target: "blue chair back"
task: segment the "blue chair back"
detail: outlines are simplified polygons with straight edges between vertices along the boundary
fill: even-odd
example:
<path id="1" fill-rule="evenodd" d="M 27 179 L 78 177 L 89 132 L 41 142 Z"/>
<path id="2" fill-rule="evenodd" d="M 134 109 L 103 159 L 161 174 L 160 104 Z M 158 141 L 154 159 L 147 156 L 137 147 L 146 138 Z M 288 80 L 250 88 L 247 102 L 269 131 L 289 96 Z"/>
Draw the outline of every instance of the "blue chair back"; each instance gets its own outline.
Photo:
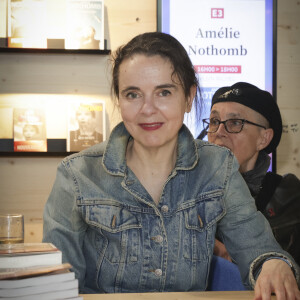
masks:
<path id="1" fill-rule="evenodd" d="M 246 290 L 242 282 L 239 270 L 237 265 L 221 257 L 213 256 L 211 266 L 209 280 L 208 291 L 239 291 Z"/>

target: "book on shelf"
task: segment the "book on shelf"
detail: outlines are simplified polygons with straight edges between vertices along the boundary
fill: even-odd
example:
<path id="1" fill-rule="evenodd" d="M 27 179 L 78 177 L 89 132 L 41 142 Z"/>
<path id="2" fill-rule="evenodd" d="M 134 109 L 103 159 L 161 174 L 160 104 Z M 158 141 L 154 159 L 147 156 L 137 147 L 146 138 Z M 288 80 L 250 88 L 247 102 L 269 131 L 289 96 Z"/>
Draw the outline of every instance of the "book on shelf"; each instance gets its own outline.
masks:
<path id="1" fill-rule="evenodd" d="M 104 49 L 104 0 L 66 0 L 66 28 L 65 49 Z"/>
<path id="2" fill-rule="evenodd" d="M 105 140 L 105 101 L 100 100 L 94 101 L 87 100 L 86 102 L 82 101 L 78 103 L 73 102 L 69 104 L 68 113 L 68 126 L 67 147 L 67 151 L 80 151 L 90 147 Z"/>
<path id="3" fill-rule="evenodd" d="M 0 48 L 3 47 L 7 47 L 7 38 L 8 34 L 7 29 L 7 0 L 0 0 Z"/>
<path id="4" fill-rule="evenodd" d="M 45 113 L 43 109 L 39 108 L 23 107 L 25 108 L 14 108 L 13 113 L 13 118 L 14 148 L 14 152 L 33 152 L 37 151 L 46 153 L 47 149 L 46 128 Z"/>
<path id="5" fill-rule="evenodd" d="M 31 244 L 21 243 L 19 244 L 4 244 L 0 245 L 0 272 L 4 269 L 16 269 L 29 267 L 40 266 L 45 266 L 58 265 L 62 263 L 62 252 L 53 245 L 48 243 Z"/>
<path id="6" fill-rule="evenodd" d="M 47 39 L 45 35 L 45 29 L 47 25 L 47 5 L 46 0 L 8 0 L 8 10 L 7 19 L 8 23 L 7 27 L 8 33 L 8 48 L 47 48 Z"/>

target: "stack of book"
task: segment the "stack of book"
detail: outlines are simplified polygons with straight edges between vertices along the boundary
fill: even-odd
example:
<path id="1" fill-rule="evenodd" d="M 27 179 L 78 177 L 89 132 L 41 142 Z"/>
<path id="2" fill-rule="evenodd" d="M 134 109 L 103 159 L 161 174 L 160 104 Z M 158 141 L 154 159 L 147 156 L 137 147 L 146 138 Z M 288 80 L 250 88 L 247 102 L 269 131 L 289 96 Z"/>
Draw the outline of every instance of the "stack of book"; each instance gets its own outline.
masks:
<path id="1" fill-rule="evenodd" d="M 70 271 L 71 267 L 70 263 L 62 263 L 62 253 L 52 243 L 21 243 L 23 244 L 0 245 L 0 300 L 35 300 L 70 299 L 82 300 L 78 293 L 78 281 L 75 277 L 74 272 Z"/>

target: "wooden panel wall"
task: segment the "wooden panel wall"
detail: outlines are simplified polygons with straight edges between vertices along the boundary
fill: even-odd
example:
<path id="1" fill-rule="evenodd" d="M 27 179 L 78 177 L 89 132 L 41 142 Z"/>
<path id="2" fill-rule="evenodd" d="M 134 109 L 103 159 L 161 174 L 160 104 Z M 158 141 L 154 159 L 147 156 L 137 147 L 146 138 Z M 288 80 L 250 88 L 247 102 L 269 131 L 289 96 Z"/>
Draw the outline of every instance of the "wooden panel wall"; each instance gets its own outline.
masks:
<path id="1" fill-rule="evenodd" d="M 0 53 L 0 93 L 37 93 L 60 94 L 86 94 L 97 95 L 106 100 L 108 121 L 107 132 L 119 122 L 120 118 L 110 101 L 109 65 L 107 56 L 87 55 L 75 55 L 53 54 L 49 55 L 27 54 L 8 54 Z M 25 242 L 42 241 L 42 220 L 43 208 L 49 194 L 55 178 L 57 164 L 61 161 L 62 157 L 33 158 L 25 157 L 0 157 L 0 212 L 10 212 L 23 213 L 25 217 Z M 114 50 L 138 34 L 143 32 L 156 30 L 156 0 L 105 0 L 105 9 L 106 27 L 105 34 L 108 41 L 108 48 Z"/>
<path id="2" fill-rule="evenodd" d="M 278 41 L 277 45 L 278 50 L 277 59 L 277 99 L 282 115 L 284 128 L 282 138 L 277 153 L 277 170 L 279 174 L 294 173 L 300 178 L 300 0 L 278 0 Z"/>
<path id="3" fill-rule="evenodd" d="M 91 55 L 59 55 L 5 54 L 1 53 L 0 58 L 0 93 L 29 93 L 88 94 L 99 95 L 106 100 L 109 124 L 107 132 L 121 119 L 110 103 L 109 86 L 109 65 L 107 61 L 107 57 Z M 300 102 L 299 98 L 300 92 L 300 40 L 300 5 L 299 0 L 278 0 L 278 101 L 282 112 L 285 129 L 282 141 L 278 149 L 277 162 L 278 173 L 282 174 L 293 171 L 300 178 Z M 49 157 L 45 158 L 37 157 L 0 157 L 0 212 L 16 212 L 25 214 L 25 238 L 26 242 L 41 241 L 42 237 L 42 218 L 43 208 L 51 189 L 55 177 L 57 164 L 61 161 L 62 157 Z M 108 47 L 113 50 L 139 33 L 156 30 L 156 0 L 106 0 L 105 4 L 106 28 L 106 37 L 108 37 Z"/>

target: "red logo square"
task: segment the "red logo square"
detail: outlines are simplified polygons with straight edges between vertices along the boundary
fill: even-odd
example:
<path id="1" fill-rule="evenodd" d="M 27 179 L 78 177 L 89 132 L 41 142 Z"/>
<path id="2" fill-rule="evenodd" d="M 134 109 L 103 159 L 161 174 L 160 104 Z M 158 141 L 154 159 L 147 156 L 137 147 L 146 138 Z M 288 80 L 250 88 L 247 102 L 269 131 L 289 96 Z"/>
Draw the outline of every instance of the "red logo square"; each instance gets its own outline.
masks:
<path id="1" fill-rule="evenodd" d="M 211 18 L 224 18 L 224 8 L 211 8 Z"/>

